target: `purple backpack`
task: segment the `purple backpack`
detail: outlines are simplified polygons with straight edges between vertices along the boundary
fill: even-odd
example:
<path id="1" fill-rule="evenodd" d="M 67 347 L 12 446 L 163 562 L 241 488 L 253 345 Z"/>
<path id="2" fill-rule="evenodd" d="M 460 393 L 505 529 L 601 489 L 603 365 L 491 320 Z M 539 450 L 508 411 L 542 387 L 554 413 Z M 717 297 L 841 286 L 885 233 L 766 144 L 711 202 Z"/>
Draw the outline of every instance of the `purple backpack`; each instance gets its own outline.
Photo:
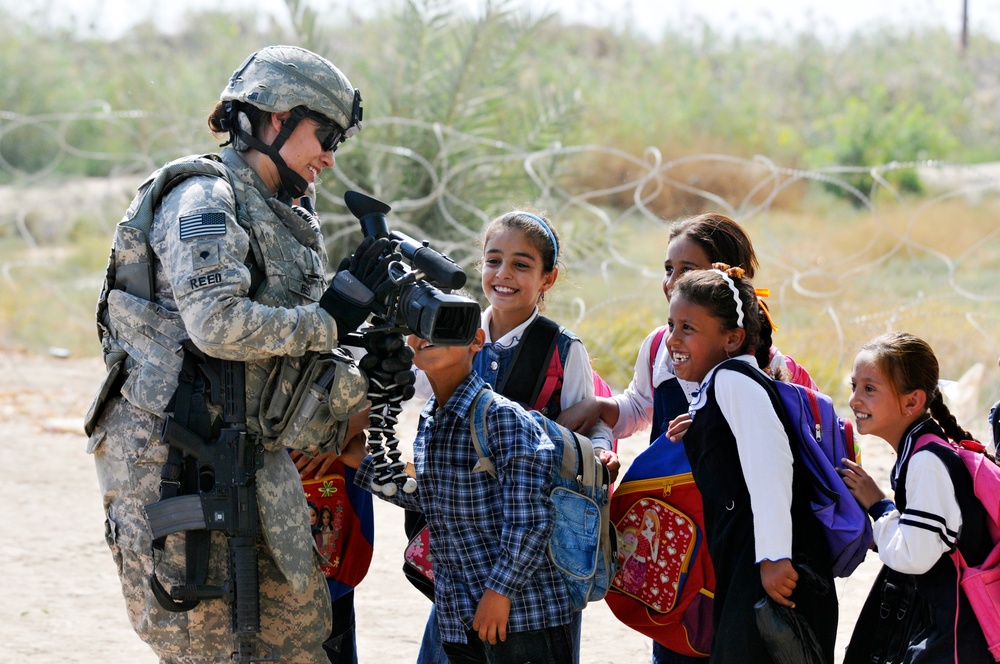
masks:
<path id="1" fill-rule="evenodd" d="M 874 537 L 868 515 L 848 490 L 837 470 L 843 457 L 856 462 L 857 456 L 851 423 L 838 416 L 829 396 L 797 384 L 771 380 L 742 360 L 726 361 L 722 366 L 751 377 L 766 389 L 787 432 L 795 459 L 809 474 L 812 494 L 809 498 L 812 511 L 823 526 L 834 577 L 848 577 L 865 558 Z"/>

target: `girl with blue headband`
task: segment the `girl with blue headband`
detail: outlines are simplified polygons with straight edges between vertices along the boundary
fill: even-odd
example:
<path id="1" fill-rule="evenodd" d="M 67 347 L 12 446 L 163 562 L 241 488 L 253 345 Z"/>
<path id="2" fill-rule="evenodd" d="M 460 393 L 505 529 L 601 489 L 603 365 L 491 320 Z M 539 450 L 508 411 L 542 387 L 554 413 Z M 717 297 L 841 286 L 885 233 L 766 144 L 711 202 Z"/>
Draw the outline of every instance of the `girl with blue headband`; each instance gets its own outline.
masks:
<path id="1" fill-rule="evenodd" d="M 497 391 L 531 409 L 537 410 L 555 420 L 562 410 L 583 400 L 595 398 L 595 380 L 587 350 L 576 335 L 541 315 L 545 294 L 556 283 L 561 246 L 555 229 L 540 213 L 524 210 L 516 210 L 500 215 L 486 225 L 483 237 L 482 288 L 489 305 L 483 312 L 481 324 L 486 333 L 485 345 L 474 359 L 474 370 Z M 619 468 L 614 439 L 609 426 L 600 421 L 593 429 L 579 432 L 590 437 L 615 479 Z M 445 662 L 437 630 L 435 611 L 431 611 L 417 664 L 439 664 Z M 539 327 L 554 330 L 545 342 L 553 350 L 538 362 L 525 361 L 528 355 L 538 356 L 528 349 L 542 338 Z M 581 612 L 576 612 L 571 624 L 576 662 L 579 656 Z M 526 383 L 537 385 L 530 397 L 520 391 Z M 416 532 L 409 516 L 409 534 Z M 418 394 L 423 381 L 418 374 Z"/>

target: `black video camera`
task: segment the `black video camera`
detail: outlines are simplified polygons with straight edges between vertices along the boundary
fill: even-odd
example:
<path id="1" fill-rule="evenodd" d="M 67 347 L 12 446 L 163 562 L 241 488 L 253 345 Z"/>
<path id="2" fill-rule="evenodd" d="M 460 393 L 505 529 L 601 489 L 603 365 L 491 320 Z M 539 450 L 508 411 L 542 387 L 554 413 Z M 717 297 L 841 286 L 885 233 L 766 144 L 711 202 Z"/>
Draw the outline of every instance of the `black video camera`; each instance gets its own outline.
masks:
<path id="1" fill-rule="evenodd" d="M 388 237 L 409 266 L 401 262 L 394 262 L 390 269 L 390 277 L 395 286 L 385 302 L 373 302 L 373 312 L 391 328 L 401 328 L 437 345 L 463 346 L 471 343 L 480 325 L 480 307 L 477 302 L 443 291 L 462 288 L 467 280 L 463 269 L 448 257 L 430 248 L 427 242 L 419 242 L 398 231 L 389 231 L 385 215 L 392 209 L 386 203 L 354 191 L 347 191 L 345 195 L 345 203 L 355 217 L 359 219 L 364 237 Z M 384 329 L 377 325 L 373 329 Z"/>

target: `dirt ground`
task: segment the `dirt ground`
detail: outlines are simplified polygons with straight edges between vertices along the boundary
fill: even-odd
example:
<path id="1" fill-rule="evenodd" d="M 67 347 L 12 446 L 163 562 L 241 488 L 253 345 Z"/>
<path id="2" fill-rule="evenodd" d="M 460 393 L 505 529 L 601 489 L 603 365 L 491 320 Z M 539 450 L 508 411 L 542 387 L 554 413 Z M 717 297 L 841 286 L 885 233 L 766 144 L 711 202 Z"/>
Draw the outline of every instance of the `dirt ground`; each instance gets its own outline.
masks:
<path id="1" fill-rule="evenodd" d="M 75 662 L 156 663 L 153 653 L 135 636 L 128 622 L 113 561 L 104 541 L 102 506 L 92 460 L 86 455 L 81 420 L 104 368 L 100 359 L 56 359 L 0 348 L 0 466 L 7 473 L 0 485 L 0 614 L 0 662 L 51 664 Z M 359 656 L 361 663 L 414 662 L 430 603 L 405 581 L 400 570 L 404 541 L 401 510 L 376 499 L 376 543 L 371 571 L 356 592 Z M 583 664 L 649 662 L 651 650 L 649 640 L 621 624 L 601 601 L 588 607 L 584 613 L 582 658 Z M 837 581 L 841 605 L 837 657 L 840 661 L 855 619 L 879 565 L 871 553 L 851 578 Z M 891 450 L 879 441 L 863 441 L 863 461 L 875 477 L 886 478 L 893 460 Z M 644 433 L 620 442 L 620 451 L 625 467 L 646 444 Z M 398 430 L 404 441 L 415 420 L 415 409 L 409 408 Z"/>

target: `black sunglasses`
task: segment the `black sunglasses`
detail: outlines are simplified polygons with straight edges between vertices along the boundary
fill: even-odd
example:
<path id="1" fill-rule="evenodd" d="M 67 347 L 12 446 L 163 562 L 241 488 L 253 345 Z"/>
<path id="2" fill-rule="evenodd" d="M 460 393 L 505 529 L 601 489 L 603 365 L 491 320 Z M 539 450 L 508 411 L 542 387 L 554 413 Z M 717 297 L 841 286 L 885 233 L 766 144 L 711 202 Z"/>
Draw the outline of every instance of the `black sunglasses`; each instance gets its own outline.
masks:
<path id="1" fill-rule="evenodd" d="M 305 116 L 317 123 L 316 136 L 324 152 L 334 152 L 345 139 L 345 131 L 338 125 L 321 114 L 310 111 Z"/>

